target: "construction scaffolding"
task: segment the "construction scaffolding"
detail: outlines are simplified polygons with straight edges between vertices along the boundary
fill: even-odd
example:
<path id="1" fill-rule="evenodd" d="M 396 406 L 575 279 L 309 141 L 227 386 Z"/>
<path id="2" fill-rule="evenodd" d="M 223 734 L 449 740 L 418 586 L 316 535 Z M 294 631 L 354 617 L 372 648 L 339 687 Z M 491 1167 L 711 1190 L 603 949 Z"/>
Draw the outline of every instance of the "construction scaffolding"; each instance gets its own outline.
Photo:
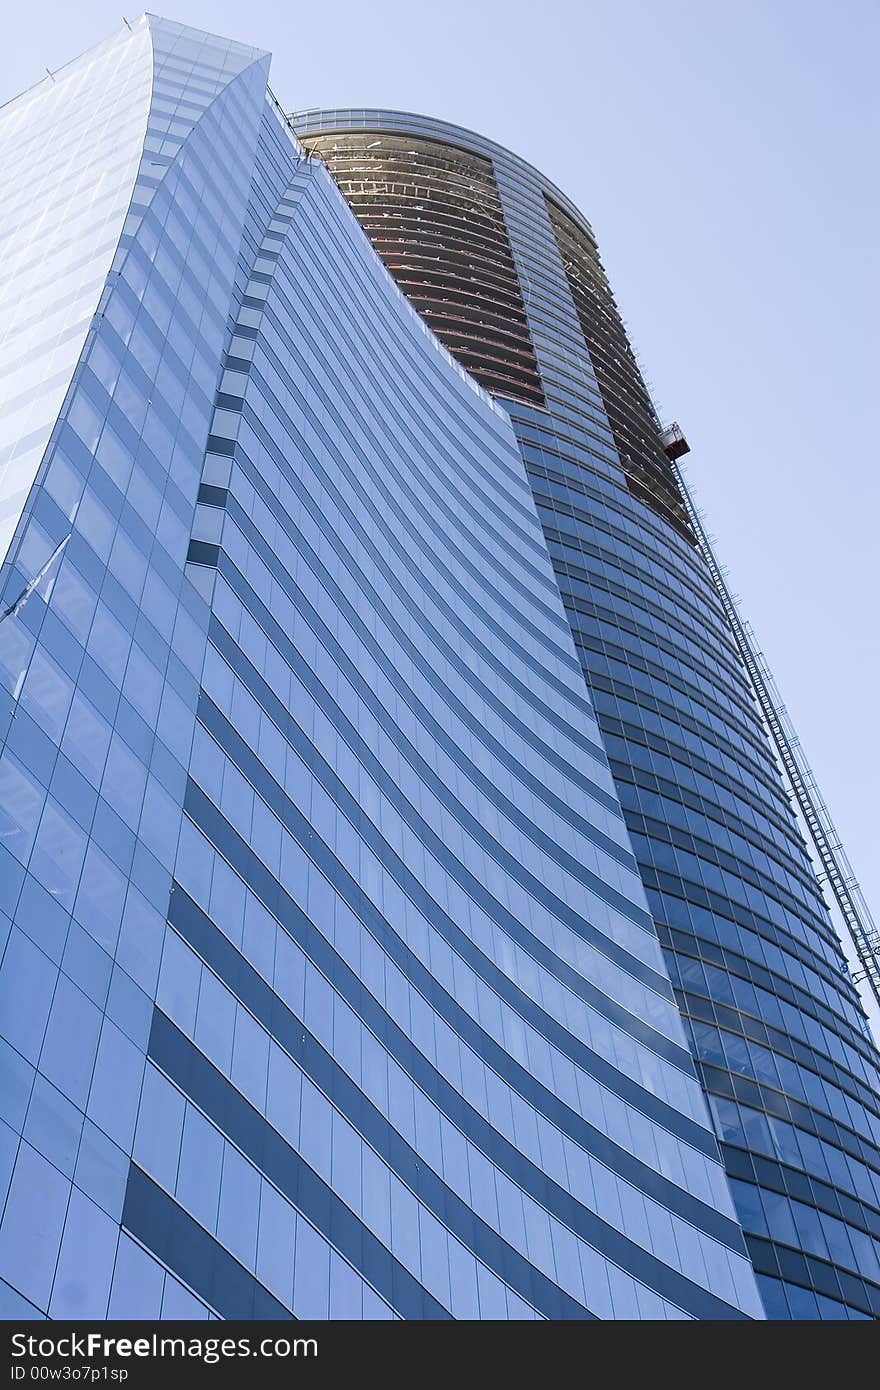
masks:
<path id="1" fill-rule="evenodd" d="M 819 883 L 828 882 L 860 966 L 851 975 L 855 984 L 867 984 L 880 1008 L 880 935 L 797 734 L 774 679 L 749 623 L 740 616 L 737 602 L 726 581 L 725 574 L 716 557 L 711 540 L 678 460 L 689 449 L 678 426 L 670 427 L 664 443 L 679 484 L 697 543 L 710 571 L 741 656 L 750 677 L 764 719 L 778 751 L 789 784 L 822 866 Z"/>

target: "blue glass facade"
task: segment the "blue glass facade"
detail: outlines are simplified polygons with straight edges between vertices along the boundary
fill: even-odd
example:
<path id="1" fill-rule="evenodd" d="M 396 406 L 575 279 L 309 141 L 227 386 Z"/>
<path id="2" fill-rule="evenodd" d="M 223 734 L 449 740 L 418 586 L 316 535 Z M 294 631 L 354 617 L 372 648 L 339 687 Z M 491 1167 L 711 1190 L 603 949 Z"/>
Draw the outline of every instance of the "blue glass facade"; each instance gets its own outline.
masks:
<path id="1" fill-rule="evenodd" d="M 0 348 L 0 369 L 28 406 L 0 462 L 7 532 L 0 578 L 0 1065 L 2 1069 L 0 1271 L 3 1315 L 60 1318 L 760 1318 L 760 1300 L 511 419 L 448 353 L 394 285 L 322 163 L 308 159 L 267 89 L 268 55 L 147 17 L 0 112 L 0 159 L 15 160 L 27 131 L 59 144 L 57 178 L 35 182 L 1 231 L 29 276 L 23 314 Z M 93 174 L 81 179 L 64 133 L 92 104 L 107 199 L 97 228 Z M 51 225 L 66 198 L 50 281 L 28 262 L 32 228 Z"/>
<path id="2" fill-rule="evenodd" d="M 560 191 L 524 162 L 478 135 L 419 116 L 371 109 L 302 112 L 292 119 L 307 147 L 324 157 L 387 266 L 444 341 L 503 402 L 513 422 L 652 913 L 706 1095 L 768 1317 L 860 1318 L 880 1315 L 880 1063 L 708 570 L 697 550 L 649 399 L 604 275 L 590 227 Z"/>

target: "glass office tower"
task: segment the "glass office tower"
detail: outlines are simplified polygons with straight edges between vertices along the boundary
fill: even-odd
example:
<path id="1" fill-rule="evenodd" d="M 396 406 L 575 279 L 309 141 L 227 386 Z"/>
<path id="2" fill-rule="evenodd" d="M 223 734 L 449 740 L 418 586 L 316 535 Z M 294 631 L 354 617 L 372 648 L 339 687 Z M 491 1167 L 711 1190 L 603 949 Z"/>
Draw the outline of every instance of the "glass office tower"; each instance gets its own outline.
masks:
<path id="1" fill-rule="evenodd" d="M 268 54 L 146 16 L 0 110 L 0 304 L 0 1311 L 9 1318 L 709 1318 L 870 1314 L 877 1289 L 874 1053 L 679 497 L 584 220 L 532 170 L 474 136 L 412 116 L 314 112 L 296 123 L 334 168 L 309 155 L 267 87 Z"/>
<path id="2" fill-rule="evenodd" d="M 662 433 L 602 268 L 591 229 L 579 211 L 539 172 L 497 145 L 455 126 L 413 115 L 363 109 L 307 111 L 292 118 L 307 148 L 324 158 L 387 268 L 441 340 L 508 412 L 518 439 L 644 886 L 706 1095 L 768 1317 L 860 1317 L 880 1315 L 880 1061 L 814 875 L 719 598 L 695 540 Z"/>
<path id="3" fill-rule="evenodd" d="M 3 264 L 0 633 L 0 1061 L 2 1068 L 0 1286 L 5 1317 L 760 1318 L 761 1302 L 509 414 L 456 362 L 394 284 L 321 161 L 308 159 L 267 88 L 268 54 L 145 17 L 0 110 Z"/>

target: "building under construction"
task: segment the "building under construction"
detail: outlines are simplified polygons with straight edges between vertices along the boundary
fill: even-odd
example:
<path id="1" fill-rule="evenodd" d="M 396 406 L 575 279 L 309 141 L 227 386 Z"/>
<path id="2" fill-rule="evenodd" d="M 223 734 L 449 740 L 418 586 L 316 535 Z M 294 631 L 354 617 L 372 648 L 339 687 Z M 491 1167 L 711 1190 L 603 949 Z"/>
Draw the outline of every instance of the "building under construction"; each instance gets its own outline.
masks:
<path id="1" fill-rule="evenodd" d="M 268 87 L 269 53 L 146 14 L 0 109 L 0 242 L 10 274 L 0 278 L 0 1301 L 5 1319 L 501 1320 L 863 1318 L 880 1317 L 880 1065 L 858 990 L 878 989 L 876 933 L 813 777 L 683 481 L 684 432 L 662 427 L 583 214 L 534 168 L 478 135 L 421 116 L 357 109 L 286 114 Z M 833 893 L 853 945 L 851 971 L 822 892 Z"/>
<path id="2" fill-rule="evenodd" d="M 880 998 L 878 935 L 784 708 L 729 590 L 679 467 L 688 443 L 678 426 L 662 429 L 605 275 L 591 228 L 578 210 L 536 169 L 476 134 L 420 116 L 375 110 L 301 112 L 292 119 L 307 148 L 323 158 L 395 280 L 450 350 L 511 413 L 633 844 L 715 1126 L 769 1317 L 834 1317 L 880 1313 L 880 1209 L 878 1056 L 866 1028 L 857 982 Z M 800 831 L 808 828 L 821 871 L 853 942 L 857 970 L 848 967 Z"/>

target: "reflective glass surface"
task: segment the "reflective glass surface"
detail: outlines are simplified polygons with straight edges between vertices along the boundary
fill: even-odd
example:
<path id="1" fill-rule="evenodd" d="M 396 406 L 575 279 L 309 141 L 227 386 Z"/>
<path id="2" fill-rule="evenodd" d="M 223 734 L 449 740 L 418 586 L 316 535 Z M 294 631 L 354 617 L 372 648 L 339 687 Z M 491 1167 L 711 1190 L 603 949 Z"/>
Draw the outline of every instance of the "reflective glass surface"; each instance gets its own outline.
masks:
<path id="1" fill-rule="evenodd" d="M 45 1317 L 666 1318 L 761 1316 L 760 1301 L 510 417 L 455 362 L 397 291 L 324 167 L 307 159 L 266 89 L 268 55 L 148 17 L 112 40 L 106 123 L 132 134 L 125 160 L 93 147 L 108 189 L 107 260 L 99 266 L 85 183 L 72 181 L 64 218 L 95 285 L 73 332 L 45 323 L 70 353 L 36 408 L 46 427 L 15 486 L 0 604 L 0 860 L 3 1178 L 0 1259 L 4 1312 Z M 83 104 L 102 71 L 98 49 L 7 109 L 11 147 Z M 55 190 L 34 186 L 27 217 L 48 216 Z M 37 311 L 43 280 L 36 254 L 27 289 Z"/>
<path id="2" fill-rule="evenodd" d="M 353 190 L 352 205 L 381 251 L 388 236 L 369 214 L 369 184 L 355 181 L 350 152 L 365 140 L 373 169 L 394 158 L 410 136 L 416 149 L 452 148 L 489 163 L 514 259 L 546 409 L 508 385 L 504 390 L 638 864 L 713 1119 L 768 1315 L 774 1318 L 860 1318 L 880 1315 L 880 1062 L 708 570 L 695 548 L 663 454 L 659 428 L 598 257 L 593 233 L 577 209 L 535 169 L 480 136 L 428 118 L 398 112 L 330 109 L 296 114 L 295 127 Z M 468 236 L 456 222 L 453 247 L 458 260 L 483 265 L 483 230 L 475 220 Z M 409 224 L 383 187 L 383 215 Z"/>

